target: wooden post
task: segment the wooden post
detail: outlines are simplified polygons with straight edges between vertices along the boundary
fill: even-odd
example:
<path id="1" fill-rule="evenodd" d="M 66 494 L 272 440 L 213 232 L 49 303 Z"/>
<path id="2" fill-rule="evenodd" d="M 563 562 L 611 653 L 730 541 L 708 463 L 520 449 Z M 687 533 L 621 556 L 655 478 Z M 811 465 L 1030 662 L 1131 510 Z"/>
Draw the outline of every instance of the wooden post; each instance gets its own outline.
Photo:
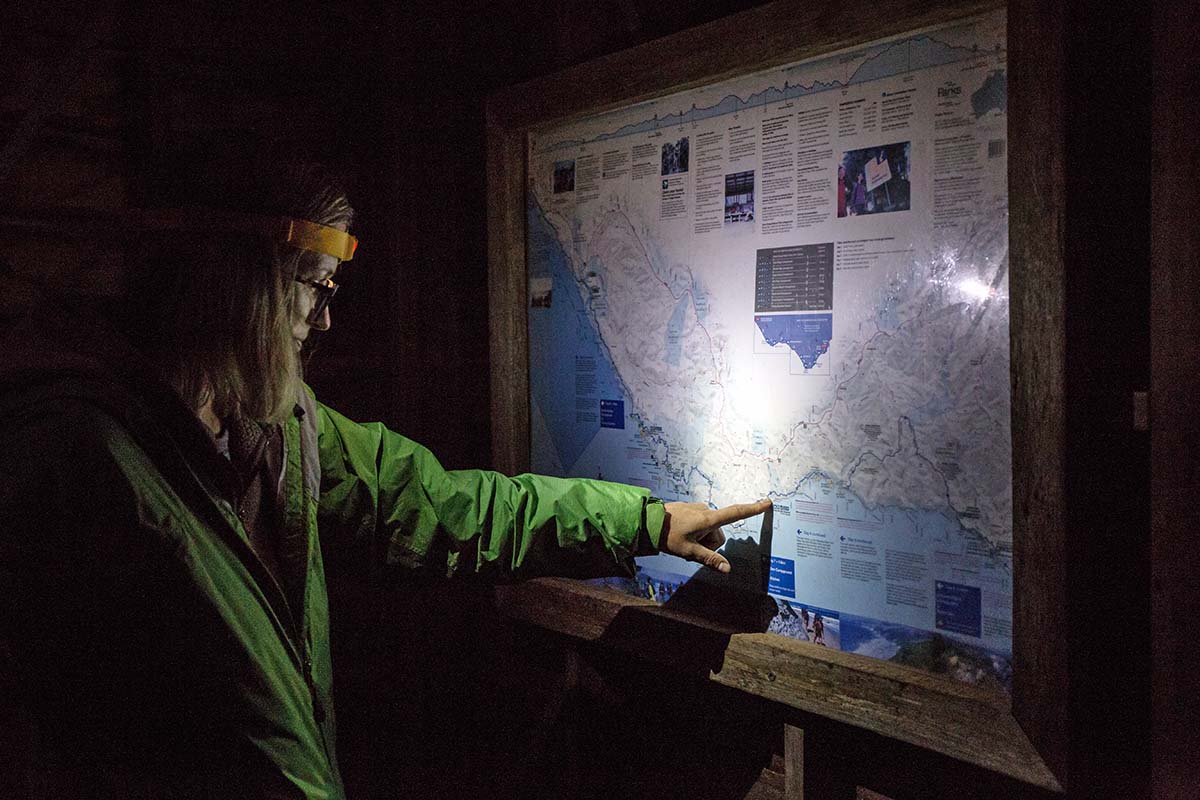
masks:
<path id="1" fill-rule="evenodd" d="M 784 740 L 785 782 L 785 800 L 804 800 L 804 730 L 791 725 L 785 725 Z"/>
<path id="2" fill-rule="evenodd" d="M 1194 586 L 1200 563 L 1195 534 L 1200 527 L 1200 471 L 1197 453 L 1200 431 L 1195 399 L 1200 391 L 1200 239 L 1196 224 L 1200 201 L 1196 188 L 1197 165 L 1195 134 L 1200 122 L 1196 77 L 1200 64 L 1194 45 L 1195 9 L 1188 3 L 1177 0 L 1153 4 L 1153 84 L 1151 193 L 1152 345 L 1150 412 L 1152 460 L 1151 474 L 1153 674 L 1152 678 L 1153 800 L 1178 800 L 1196 796 L 1195 775 L 1200 742 L 1200 653 L 1195 642 L 1200 633 L 1200 594 Z"/>

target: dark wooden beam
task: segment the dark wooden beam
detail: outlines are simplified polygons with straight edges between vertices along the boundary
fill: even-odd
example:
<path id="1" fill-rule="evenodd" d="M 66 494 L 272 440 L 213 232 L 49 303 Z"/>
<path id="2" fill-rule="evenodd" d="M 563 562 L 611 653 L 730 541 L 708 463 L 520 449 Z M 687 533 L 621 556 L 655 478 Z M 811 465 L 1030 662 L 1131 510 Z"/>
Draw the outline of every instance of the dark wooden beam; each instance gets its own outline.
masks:
<path id="1" fill-rule="evenodd" d="M 1196 772 L 1200 757 L 1200 593 L 1197 588 L 1200 560 L 1197 534 L 1200 528 L 1200 416 L 1196 413 L 1200 387 L 1200 200 L 1195 182 L 1200 170 L 1195 138 L 1200 126 L 1200 59 L 1195 44 L 1195 6 L 1183 0 L 1168 0 L 1152 6 L 1153 58 L 1152 158 L 1151 169 L 1152 384 L 1150 396 L 1152 553 L 1153 743 L 1153 800 L 1181 800 L 1196 797 Z"/>
<path id="2" fill-rule="evenodd" d="M 604 645 L 766 700 L 784 708 L 843 724 L 941 754 L 1049 792 L 1061 791 L 1059 785 L 1011 714 L 1007 696 L 907 667 L 764 633 L 741 632 L 747 628 L 716 621 L 601 587 L 561 578 L 546 578 L 498 589 L 497 606 L 507 616 L 567 636 Z"/>

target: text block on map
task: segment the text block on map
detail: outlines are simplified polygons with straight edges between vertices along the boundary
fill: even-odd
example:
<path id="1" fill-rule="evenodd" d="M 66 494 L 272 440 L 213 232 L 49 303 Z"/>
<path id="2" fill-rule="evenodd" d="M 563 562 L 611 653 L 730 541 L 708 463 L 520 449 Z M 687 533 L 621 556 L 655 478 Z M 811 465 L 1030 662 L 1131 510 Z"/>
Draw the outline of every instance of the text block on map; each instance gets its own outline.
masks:
<path id="1" fill-rule="evenodd" d="M 832 242 L 761 249 L 757 251 L 755 282 L 755 312 L 819 311 L 831 309 L 833 300 L 833 264 L 834 248 Z"/>

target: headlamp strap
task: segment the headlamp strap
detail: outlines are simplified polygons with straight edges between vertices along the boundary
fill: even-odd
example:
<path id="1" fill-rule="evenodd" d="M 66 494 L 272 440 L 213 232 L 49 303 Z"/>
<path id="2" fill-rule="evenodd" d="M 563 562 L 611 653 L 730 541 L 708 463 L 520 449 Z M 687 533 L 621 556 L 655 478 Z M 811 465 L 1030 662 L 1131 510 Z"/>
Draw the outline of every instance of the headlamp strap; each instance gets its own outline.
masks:
<path id="1" fill-rule="evenodd" d="M 289 218 L 280 218 L 281 241 L 294 247 L 331 256 L 343 262 L 352 260 L 358 243 L 357 238 L 342 230 L 301 219 Z"/>

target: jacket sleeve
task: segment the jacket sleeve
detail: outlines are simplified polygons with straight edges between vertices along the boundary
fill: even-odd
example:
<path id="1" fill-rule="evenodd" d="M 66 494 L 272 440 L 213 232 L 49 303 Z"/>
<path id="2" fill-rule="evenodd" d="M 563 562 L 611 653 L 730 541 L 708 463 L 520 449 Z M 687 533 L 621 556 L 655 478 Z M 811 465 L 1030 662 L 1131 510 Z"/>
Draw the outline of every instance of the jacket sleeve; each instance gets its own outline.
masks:
<path id="1" fill-rule="evenodd" d="M 318 441 L 322 476 L 320 506 L 321 526 L 331 525 L 358 538 L 370 537 L 389 564 L 444 570 L 448 574 L 471 572 L 501 579 L 554 575 L 590 577 L 633 573 L 632 557 L 657 553 L 664 518 L 663 505 L 642 488 L 596 480 L 555 478 L 528 474 L 510 478 L 490 470 L 445 470 L 429 450 L 377 423 L 359 424 L 318 403 Z"/>

